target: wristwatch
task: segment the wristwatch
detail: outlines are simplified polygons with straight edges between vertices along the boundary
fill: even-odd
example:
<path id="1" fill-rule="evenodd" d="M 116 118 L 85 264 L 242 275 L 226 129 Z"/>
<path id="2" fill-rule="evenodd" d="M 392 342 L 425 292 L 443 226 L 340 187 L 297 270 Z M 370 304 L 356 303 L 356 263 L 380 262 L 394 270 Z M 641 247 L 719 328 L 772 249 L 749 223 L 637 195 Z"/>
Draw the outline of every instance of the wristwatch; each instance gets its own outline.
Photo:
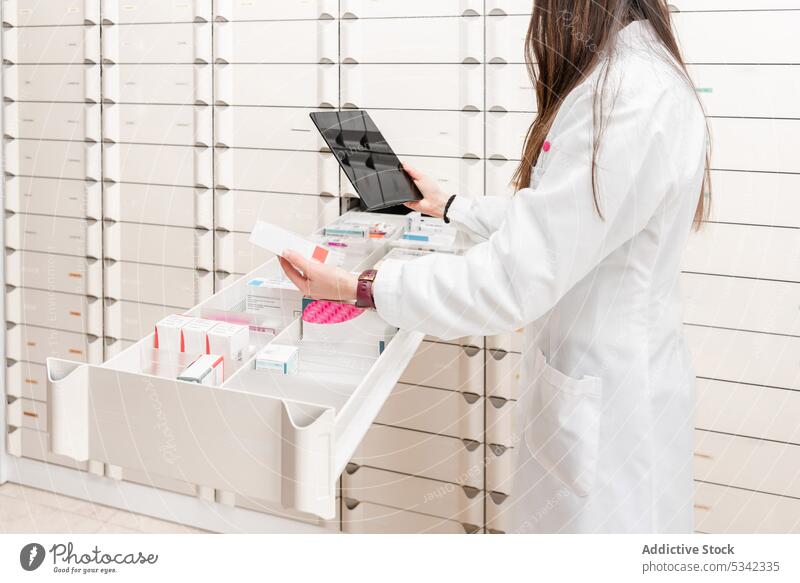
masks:
<path id="1" fill-rule="evenodd" d="M 448 200 L 445 205 L 442 218 L 445 224 L 449 224 L 450 220 L 448 216 L 448 212 L 450 208 L 456 197 L 456 195 L 452 195 Z"/>
<path id="2" fill-rule="evenodd" d="M 377 274 L 377 270 L 373 269 L 369 269 L 361 273 L 358 279 L 356 299 L 356 306 L 360 308 L 371 309 L 375 308 L 375 305 L 373 295 L 373 284 Z"/>

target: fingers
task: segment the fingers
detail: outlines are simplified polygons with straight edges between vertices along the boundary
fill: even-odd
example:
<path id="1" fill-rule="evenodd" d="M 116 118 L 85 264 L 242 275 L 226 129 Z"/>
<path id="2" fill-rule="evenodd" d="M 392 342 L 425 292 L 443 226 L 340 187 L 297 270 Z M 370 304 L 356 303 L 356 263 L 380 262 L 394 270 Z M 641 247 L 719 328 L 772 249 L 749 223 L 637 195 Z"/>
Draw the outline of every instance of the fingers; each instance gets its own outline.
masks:
<path id="1" fill-rule="evenodd" d="M 421 207 L 421 202 L 423 201 L 411 201 L 403 204 L 405 206 L 410 209 L 417 212 L 422 212 Z"/>
<path id="2" fill-rule="evenodd" d="M 282 268 L 287 276 L 298 289 L 304 294 L 308 294 L 310 290 L 310 284 L 307 278 L 302 275 L 285 257 L 279 257 L 279 261 Z"/>
<path id="3" fill-rule="evenodd" d="M 419 172 L 407 164 L 408 163 L 403 162 L 403 168 L 406 173 L 408 173 L 411 178 L 415 181 L 419 180 L 424 176 Z"/>
<path id="4" fill-rule="evenodd" d="M 308 276 L 310 261 L 298 253 L 294 251 L 290 250 L 285 250 L 283 253 L 283 258 L 287 260 L 290 264 L 296 268 L 305 275 Z"/>

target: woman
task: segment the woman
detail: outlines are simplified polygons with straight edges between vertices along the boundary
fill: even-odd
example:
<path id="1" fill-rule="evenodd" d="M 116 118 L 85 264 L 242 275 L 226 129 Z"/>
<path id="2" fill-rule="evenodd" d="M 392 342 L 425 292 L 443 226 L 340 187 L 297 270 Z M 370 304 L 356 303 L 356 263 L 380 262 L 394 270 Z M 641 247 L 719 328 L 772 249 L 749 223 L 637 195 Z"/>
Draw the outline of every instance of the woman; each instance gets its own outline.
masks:
<path id="1" fill-rule="evenodd" d="M 682 251 L 694 220 L 697 225 L 706 215 L 701 191 L 707 174 L 707 135 L 704 116 L 683 65 L 664 0 L 536 0 L 527 39 L 527 63 L 535 84 L 539 111 L 527 136 L 512 198 L 469 200 L 445 192 L 434 181 L 407 167 L 425 198 L 410 207 L 447 220 L 482 241 L 461 257 L 434 255 L 405 263 L 390 262 L 361 277 L 287 253 L 281 264 L 292 281 L 310 296 L 372 304 L 389 324 L 445 338 L 504 333 L 524 326 L 523 371 L 517 413 L 517 470 L 509 507 L 516 532 L 690 532 L 692 528 L 692 436 L 693 374 L 683 337 L 679 277 Z"/>

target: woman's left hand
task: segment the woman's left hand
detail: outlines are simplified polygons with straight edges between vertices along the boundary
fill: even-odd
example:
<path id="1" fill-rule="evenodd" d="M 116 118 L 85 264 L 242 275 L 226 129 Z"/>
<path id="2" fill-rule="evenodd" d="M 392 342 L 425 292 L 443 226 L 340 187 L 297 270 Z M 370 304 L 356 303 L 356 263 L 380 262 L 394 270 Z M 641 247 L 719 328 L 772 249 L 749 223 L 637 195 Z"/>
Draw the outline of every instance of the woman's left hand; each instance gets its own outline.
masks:
<path id="1" fill-rule="evenodd" d="M 303 294 L 314 299 L 320 299 L 347 302 L 356 300 L 356 295 L 358 276 L 338 267 L 317 262 L 306 258 L 295 252 L 287 250 L 279 259 L 281 266 L 288 277 Z"/>

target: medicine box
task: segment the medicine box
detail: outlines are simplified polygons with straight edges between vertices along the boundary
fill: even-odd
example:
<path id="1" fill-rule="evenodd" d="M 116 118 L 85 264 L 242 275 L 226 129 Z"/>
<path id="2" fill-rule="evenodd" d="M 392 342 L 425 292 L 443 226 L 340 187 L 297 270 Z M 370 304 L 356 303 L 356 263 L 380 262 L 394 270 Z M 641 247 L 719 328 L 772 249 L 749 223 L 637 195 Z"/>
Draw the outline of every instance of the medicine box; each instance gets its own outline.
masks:
<path id="1" fill-rule="evenodd" d="M 177 315 L 171 315 L 162 319 L 156 323 L 155 328 L 154 347 L 158 349 L 179 352 L 184 352 L 182 328 L 191 322 L 193 318 Z"/>
<path id="2" fill-rule="evenodd" d="M 276 278 L 251 278 L 247 283 L 247 292 L 245 302 L 245 309 L 248 313 L 257 314 L 263 317 L 261 321 L 263 326 L 277 329 L 281 329 L 300 316 L 302 308 L 302 294 L 289 280 Z"/>
<path id="3" fill-rule="evenodd" d="M 266 222 L 258 221 L 255 226 L 249 239 L 251 243 L 280 256 L 288 249 L 298 253 L 307 259 L 312 259 L 321 263 L 339 265 L 344 261 L 344 255 L 323 245 L 305 239 L 291 232 Z"/>
<path id="4" fill-rule="evenodd" d="M 198 318 L 194 318 L 182 328 L 183 342 L 183 352 L 194 354 L 208 354 L 212 352 L 209 346 L 208 333 L 219 324 L 215 321 Z"/>
<path id="5" fill-rule="evenodd" d="M 221 355 L 205 354 L 200 356 L 190 364 L 178 375 L 177 380 L 211 386 L 217 386 L 222 384 L 224 360 Z"/>
<path id="6" fill-rule="evenodd" d="M 254 366 L 256 370 L 267 370 L 279 372 L 283 374 L 296 374 L 298 369 L 299 355 L 299 349 L 295 346 L 288 345 L 270 344 L 265 347 L 256 357 Z"/>
<path id="7" fill-rule="evenodd" d="M 243 325 L 221 322 L 216 324 L 208 333 L 208 338 L 209 352 L 215 354 L 221 354 L 226 360 L 241 360 L 245 355 L 248 349 L 250 341 L 249 327 Z"/>

